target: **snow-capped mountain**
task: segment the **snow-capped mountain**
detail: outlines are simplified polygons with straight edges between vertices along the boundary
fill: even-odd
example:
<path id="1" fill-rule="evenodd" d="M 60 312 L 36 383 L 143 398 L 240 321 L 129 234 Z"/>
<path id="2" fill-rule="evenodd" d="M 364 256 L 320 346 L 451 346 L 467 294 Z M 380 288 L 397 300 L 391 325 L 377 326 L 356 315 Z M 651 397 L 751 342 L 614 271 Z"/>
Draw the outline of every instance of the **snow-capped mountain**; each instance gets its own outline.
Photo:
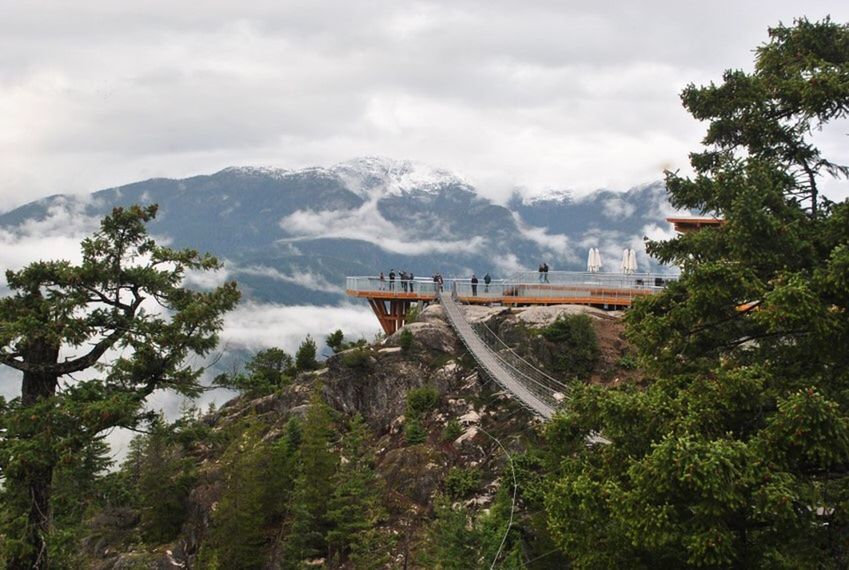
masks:
<path id="1" fill-rule="evenodd" d="M 328 167 L 294 170 L 234 166 L 213 174 L 179 180 L 154 179 L 100 191 L 85 197 L 55 196 L 34 202 L 0 215 L 0 238 L 9 246 L 21 245 L 28 236 L 61 235 L 64 229 L 75 238 L 95 227 L 98 219 L 114 206 L 135 203 L 159 203 L 161 212 L 151 227 L 152 232 L 177 247 L 189 246 L 213 253 L 226 260 L 229 277 L 239 279 L 250 298 L 291 304 L 334 304 L 344 301 L 344 275 L 373 274 L 395 268 L 426 276 L 437 270 L 447 275 L 466 275 L 474 271 L 503 277 L 546 261 L 554 269 L 583 269 L 587 247 L 599 247 L 610 268 L 614 269 L 623 246 L 642 250 L 643 236 L 658 237 L 669 231 L 664 218 L 670 211 L 662 182 L 641 186 L 624 193 L 600 191 L 578 199 L 562 192 L 528 200 L 516 195 L 504 206 L 481 196 L 472 185 L 451 172 L 413 162 L 368 156 Z M 643 254 L 639 260 L 642 269 L 650 269 L 649 261 Z M 14 261 L 0 258 L 0 263 L 14 265 Z M 41 257 L 56 256 L 45 250 Z"/>

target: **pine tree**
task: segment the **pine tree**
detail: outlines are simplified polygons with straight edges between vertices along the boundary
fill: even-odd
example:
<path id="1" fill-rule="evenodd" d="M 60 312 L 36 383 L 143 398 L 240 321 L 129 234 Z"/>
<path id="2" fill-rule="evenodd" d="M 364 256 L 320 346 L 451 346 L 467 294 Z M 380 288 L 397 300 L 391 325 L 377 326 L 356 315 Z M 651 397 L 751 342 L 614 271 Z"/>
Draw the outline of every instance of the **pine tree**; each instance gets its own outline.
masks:
<path id="1" fill-rule="evenodd" d="M 435 505 L 435 518 L 428 527 L 427 532 L 426 544 L 419 554 L 419 562 L 423 567 L 441 570 L 465 570 L 469 568 L 476 568 L 481 567 L 478 550 L 478 536 L 471 522 L 471 516 L 467 509 L 459 505 L 453 506 L 445 498 L 439 498 Z"/>
<path id="2" fill-rule="evenodd" d="M 186 517 L 189 492 L 195 480 L 195 476 L 192 461 L 184 457 L 181 449 L 174 443 L 172 429 L 160 418 L 152 423 L 149 433 L 145 438 L 139 467 L 138 490 L 142 533 L 146 541 L 156 544 L 168 542 L 177 536 Z"/>
<path id="3" fill-rule="evenodd" d="M 812 145 L 811 131 L 849 114 L 849 26 L 804 20 L 770 30 L 770 41 L 757 50 L 754 72 L 727 71 L 720 85 L 688 86 L 681 98 L 695 118 L 710 121 L 703 151 L 690 155 L 695 177 L 666 176 L 670 199 L 675 207 L 700 211 L 724 219 L 721 225 L 649 245 L 649 251 L 662 261 L 681 265 L 683 275 L 663 292 L 637 302 L 628 316 L 628 332 L 650 377 L 646 389 L 575 386 L 568 410 L 547 427 L 554 474 L 545 499 L 550 525 L 558 544 L 578 568 L 640 567 L 833 568 L 849 565 L 845 538 L 849 529 L 849 350 L 849 265 L 849 201 L 835 204 L 823 199 L 818 187 L 825 176 L 847 174 Z M 611 444 L 587 447 L 586 434 L 600 431 Z"/>
<path id="4" fill-rule="evenodd" d="M 297 568 L 303 561 L 327 557 L 327 544 L 326 537 L 331 525 L 328 515 L 328 499 L 333 493 L 333 479 L 338 461 L 331 446 L 335 433 L 329 408 L 322 399 L 320 394 L 317 390 L 312 395 L 309 408 L 303 423 L 303 437 L 299 451 L 300 469 L 295 481 L 292 502 L 292 523 L 284 550 L 286 568 Z"/>
<path id="5" fill-rule="evenodd" d="M 298 371 L 307 371 L 316 369 L 319 365 L 316 359 L 317 350 L 315 341 L 308 335 L 299 346 L 295 358 L 295 365 Z"/>
<path id="6" fill-rule="evenodd" d="M 356 568 L 379 567 L 387 558 L 386 544 L 380 544 L 380 536 L 376 528 L 383 514 L 379 501 L 379 482 L 372 466 L 373 458 L 369 448 L 368 427 L 358 413 L 350 422 L 348 431 L 342 442 L 342 462 L 334 478 L 334 492 L 329 504 L 328 518 L 333 526 L 326 535 L 332 562 L 338 564 L 350 557 Z"/>
<path id="7" fill-rule="evenodd" d="M 218 564 L 223 568 L 261 569 L 267 557 L 268 538 L 266 530 L 270 507 L 266 501 L 266 487 L 270 474 L 270 446 L 262 441 L 258 425 L 254 424 L 247 427 L 230 445 L 222 458 L 224 482 L 223 492 L 213 518 L 213 526 L 210 539 L 205 546 L 213 551 Z"/>
<path id="8" fill-rule="evenodd" d="M 215 258 L 189 250 L 179 251 L 157 245 L 148 235 L 145 225 L 156 215 L 156 205 L 144 207 L 117 208 L 101 222 L 100 230 L 82 242 L 82 263 L 77 266 L 66 261 L 39 261 L 5 275 L 11 294 L 0 299 L 0 363 L 22 372 L 21 396 L 3 407 L 0 467 L 4 476 L 2 529 L 10 551 L 9 568 L 48 568 L 48 546 L 52 515 L 50 498 L 54 471 L 60 458 L 70 449 L 81 449 L 99 433 L 116 426 L 135 426 L 144 419 L 143 402 L 153 391 L 165 387 L 187 394 L 196 393 L 199 371 L 183 363 L 191 353 L 205 355 L 216 346 L 223 313 L 235 306 L 239 294 L 233 282 L 206 293 L 181 287 L 186 270 L 213 270 L 221 266 Z M 101 365 L 102 369 L 95 378 L 65 385 L 68 376 Z M 109 349 L 125 349 L 124 354 L 108 366 L 102 360 Z M 142 307 L 145 301 L 158 302 L 164 309 L 163 315 Z"/>

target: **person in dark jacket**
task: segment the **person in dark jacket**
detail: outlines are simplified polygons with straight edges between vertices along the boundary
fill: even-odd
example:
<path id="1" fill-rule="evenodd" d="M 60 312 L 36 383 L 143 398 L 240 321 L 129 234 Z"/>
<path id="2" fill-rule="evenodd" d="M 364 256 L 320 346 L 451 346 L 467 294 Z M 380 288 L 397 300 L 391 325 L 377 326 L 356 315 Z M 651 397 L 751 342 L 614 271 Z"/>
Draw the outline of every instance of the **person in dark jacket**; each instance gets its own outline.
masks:
<path id="1" fill-rule="evenodd" d="M 484 277 L 483 279 L 485 284 L 485 293 L 489 293 L 489 286 L 491 282 L 491 277 L 489 273 L 487 272 Z"/>
<path id="2" fill-rule="evenodd" d="M 477 291 L 478 279 L 475 274 L 472 274 L 471 279 L 472 296 L 477 296 Z"/>
<path id="3" fill-rule="evenodd" d="M 394 290 L 395 281 L 395 277 L 396 275 L 394 271 L 394 269 L 391 269 L 388 275 L 389 279 L 389 289 L 390 291 Z"/>

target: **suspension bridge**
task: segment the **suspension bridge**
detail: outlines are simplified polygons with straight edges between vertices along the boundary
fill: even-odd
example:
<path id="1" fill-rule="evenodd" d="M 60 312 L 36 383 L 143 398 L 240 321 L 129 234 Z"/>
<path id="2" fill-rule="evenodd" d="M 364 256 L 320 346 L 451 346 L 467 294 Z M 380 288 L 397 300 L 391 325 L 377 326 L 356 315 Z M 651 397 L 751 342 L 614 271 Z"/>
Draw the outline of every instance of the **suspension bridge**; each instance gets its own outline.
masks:
<path id="1" fill-rule="evenodd" d="M 491 304 L 511 306 L 566 304 L 579 304 L 610 308 L 625 308 L 636 298 L 659 291 L 676 276 L 668 274 L 607 274 L 575 272 L 552 272 L 539 277 L 532 273 L 517 275 L 510 279 L 475 283 L 468 279 L 448 279 L 443 282 L 421 279 L 390 281 L 374 277 L 347 277 L 347 295 L 367 299 L 387 334 L 392 334 L 404 324 L 410 307 L 414 302 L 422 305 L 439 300 L 447 319 L 482 371 L 535 415 L 548 420 L 569 397 L 569 386 L 538 369 L 518 355 L 483 322 L 471 324 L 459 304 Z M 604 441 L 598 435 L 590 435 L 590 441 Z"/>

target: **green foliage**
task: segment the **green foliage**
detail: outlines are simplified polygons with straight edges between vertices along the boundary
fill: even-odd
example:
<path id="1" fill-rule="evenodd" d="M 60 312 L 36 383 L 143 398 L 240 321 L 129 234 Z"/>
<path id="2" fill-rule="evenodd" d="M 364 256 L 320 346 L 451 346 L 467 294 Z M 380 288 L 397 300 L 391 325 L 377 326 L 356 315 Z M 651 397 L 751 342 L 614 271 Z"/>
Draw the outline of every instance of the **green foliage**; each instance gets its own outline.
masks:
<path id="1" fill-rule="evenodd" d="M 366 348 L 355 348 L 346 351 L 341 354 L 340 359 L 341 364 L 347 368 L 362 369 L 366 369 L 370 367 L 371 359 L 371 351 Z"/>
<path id="2" fill-rule="evenodd" d="M 335 354 L 352 348 L 365 348 L 368 344 L 366 340 L 362 338 L 356 341 L 345 341 L 343 332 L 338 329 L 325 337 L 325 343 Z"/>
<path id="3" fill-rule="evenodd" d="M 617 365 L 621 368 L 627 370 L 633 370 L 638 367 L 638 363 L 636 357 L 629 353 L 627 353 L 618 359 Z"/>
<path id="4" fill-rule="evenodd" d="M 405 323 L 410 324 L 408 323 L 413 323 L 417 321 L 420 315 L 420 311 L 418 305 L 411 305 L 408 310 L 405 319 Z"/>
<path id="5" fill-rule="evenodd" d="M 328 514 L 328 498 L 333 495 L 333 480 L 338 460 L 331 447 L 335 433 L 329 409 L 317 390 L 311 398 L 310 405 L 303 424 L 303 433 L 299 454 L 299 471 L 294 483 L 291 511 L 291 528 L 284 548 L 287 567 L 297 568 L 302 561 L 327 556 L 327 533 L 333 526 Z"/>
<path id="6" fill-rule="evenodd" d="M 412 418 L 412 417 L 419 418 L 436 408 L 439 403 L 439 393 L 434 387 L 428 386 L 411 389 L 406 396 L 406 416 Z"/>
<path id="7" fill-rule="evenodd" d="M 295 356 L 295 366 L 298 371 L 308 371 L 317 369 L 320 365 L 316 359 L 317 350 L 315 341 L 308 335 L 300 344 Z"/>
<path id="8" fill-rule="evenodd" d="M 266 384 L 273 387 L 279 387 L 289 382 L 295 373 L 293 359 L 289 354 L 280 348 L 272 347 L 258 352 L 246 365 L 246 369 L 251 376 L 259 379 Z"/>
<path id="9" fill-rule="evenodd" d="M 290 383 L 296 374 L 296 368 L 292 357 L 281 348 L 269 348 L 258 352 L 245 364 L 245 372 L 236 372 L 220 374 L 212 381 L 216 385 L 236 390 L 250 397 L 257 397 L 273 393 L 281 387 Z"/>
<path id="10" fill-rule="evenodd" d="M 149 434 L 144 437 L 140 460 L 138 480 L 138 498 L 141 515 L 141 526 L 143 537 L 150 543 L 159 544 L 171 541 L 177 536 L 187 515 L 188 494 L 196 479 L 193 462 L 184 456 L 181 449 L 173 443 L 173 435 L 170 427 L 158 418 L 151 426 Z"/>
<path id="11" fill-rule="evenodd" d="M 453 442 L 463 434 L 463 429 L 460 423 L 456 419 L 452 418 L 444 426 L 440 439 L 444 442 Z"/>
<path id="12" fill-rule="evenodd" d="M 649 251 L 661 261 L 681 265 L 683 275 L 663 292 L 638 301 L 628 315 L 628 333 L 640 362 L 654 377 L 645 389 L 577 386 L 570 395 L 570 407 L 547 426 L 551 474 L 544 500 L 556 543 L 578 568 L 644 567 L 835 568 L 847 566 L 845 537 L 849 529 L 849 352 L 836 347 L 849 346 L 849 204 L 824 201 L 817 190 L 825 175 L 846 174 L 810 143 L 810 131 L 849 112 L 849 27 L 828 22 L 799 21 L 770 30 L 770 41 L 758 49 L 754 72 L 727 71 L 720 85 L 689 86 L 682 95 L 685 107 L 698 119 L 709 122 L 704 151 L 691 155 L 695 178 L 666 175 L 672 205 L 703 212 L 723 218 L 723 225 L 649 244 Z M 587 447 L 585 437 L 599 431 L 611 443 Z"/>
<path id="13" fill-rule="evenodd" d="M 302 429 L 298 420 L 293 418 L 287 422 L 282 437 L 275 442 L 263 441 L 262 424 L 252 419 L 235 429 L 238 433 L 222 457 L 224 485 L 221 498 L 214 513 L 210 533 L 202 548 L 200 567 L 245 568 L 262 568 L 267 561 L 271 544 L 271 534 L 283 524 L 290 510 L 293 484 L 297 474 L 298 452 L 302 436 Z"/>
<path id="14" fill-rule="evenodd" d="M 77 544 L 84 534 L 83 520 L 97 509 L 106 505 L 110 497 L 110 488 L 103 482 L 108 476 L 106 472 L 112 464 L 109 447 L 102 439 L 95 439 L 73 456 L 64 456 L 54 472 L 51 506 L 54 514 L 52 539 L 50 545 L 50 555 L 51 565 L 57 568 L 72 568 L 80 566 Z"/>
<path id="15" fill-rule="evenodd" d="M 405 440 L 408 444 L 413 445 L 423 443 L 427 438 L 428 434 L 421 421 L 418 417 L 411 417 L 406 420 L 404 426 L 404 434 Z"/>
<path id="16" fill-rule="evenodd" d="M 342 455 L 344 459 L 334 478 L 334 491 L 329 504 L 328 517 L 333 525 L 326 537 L 332 562 L 336 566 L 349 559 L 356 568 L 379 568 L 388 562 L 388 542 L 377 526 L 385 514 L 380 505 L 380 486 L 373 467 L 373 458 L 369 448 L 370 439 L 367 427 L 360 416 L 356 414 L 349 424 L 349 429 L 342 442 Z"/>
<path id="17" fill-rule="evenodd" d="M 600 351 L 596 334 L 592 326 L 591 318 L 587 315 L 581 314 L 577 315 L 563 315 L 557 318 L 553 323 L 542 330 L 542 334 L 545 339 L 560 344 L 561 350 L 555 359 L 554 368 L 563 374 L 575 376 L 579 378 L 586 378 L 590 376 L 600 356 Z"/>
<path id="18" fill-rule="evenodd" d="M 435 518 L 427 528 L 426 539 L 419 556 L 419 563 L 426 568 L 450 569 L 483 568 L 494 567 L 515 570 L 527 568 L 523 552 L 527 548 L 517 527 L 508 527 L 511 509 L 511 498 L 503 486 L 497 494 L 488 513 L 481 513 L 476 516 L 465 507 L 454 505 L 442 498 L 437 500 L 435 507 Z"/>
<path id="19" fill-rule="evenodd" d="M 434 568 L 448 570 L 462 570 L 481 567 L 476 548 L 474 532 L 469 527 L 470 514 L 463 508 L 454 508 L 448 501 L 442 500 L 435 505 L 435 518 L 428 528 L 425 547 L 421 550 L 419 563 L 426 568 Z"/>
<path id="20" fill-rule="evenodd" d="M 200 370 L 186 364 L 189 355 L 207 355 L 216 345 L 223 314 L 235 306 L 239 296 L 234 282 L 206 292 L 182 287 L 187 270 L 211 271 L 221 267 L 216 258 L 189 250 L 175 250 L 156 244 L 147 233 L 146 224 L 156 216 L 157 206 L 116 208 L 102 220 L 99 231 L 81 243 L 82 261 L 78 266 L 67 261 L 39 261 L 5 275 L 11 294 L 0 299 L 0 363 L 23 372 L 21 396 L 3 406 L 0 427 L 4 435 L 0 443 L 0 469 L 4 477 L 0 534 L 6 534 L 11 567 L 49 566 L 51 515 L 50 496 L 56 467 L 63 458 L 79 452 L 107 430 L 119 426 L 134 427 L 150 417 L 142 408 L 147 396 L 164 387 L 186 395 L 198 394 Z M 60 377 L 97 367 L 99 373 L 86 380 L 79 380 L 57 392 Z M 141 309 L 144 300 L 159 302 L 162 312 Z M 108 364 L 102 358 L 110 349 L 121 355 Z"/>
<path id="21" fill-rule="evenodd" d="M 478 468 L 474 467 L 455 467 L 450 468 L 444 479 L 443 484 L 445 493 L 450 499 L 458 500 L 467 498 L 478 489 L 480 482 L 480 472 Z"/>
<path id="22" fill-rule="evenodd" d="M 403 328 L 399 335 L 399 345 L 403 352 L 408 352 L 411 348 L 413 344 L 414 337 L 411 331 L 407 328 Z"/>
<path id="23" fill-rule="evenodd" d="M 329 334 L 325 338 L 325 343 L 335 354 L 343 350 L 344 335 L 342 329 L 337 329 L 337 330 Z"/>

